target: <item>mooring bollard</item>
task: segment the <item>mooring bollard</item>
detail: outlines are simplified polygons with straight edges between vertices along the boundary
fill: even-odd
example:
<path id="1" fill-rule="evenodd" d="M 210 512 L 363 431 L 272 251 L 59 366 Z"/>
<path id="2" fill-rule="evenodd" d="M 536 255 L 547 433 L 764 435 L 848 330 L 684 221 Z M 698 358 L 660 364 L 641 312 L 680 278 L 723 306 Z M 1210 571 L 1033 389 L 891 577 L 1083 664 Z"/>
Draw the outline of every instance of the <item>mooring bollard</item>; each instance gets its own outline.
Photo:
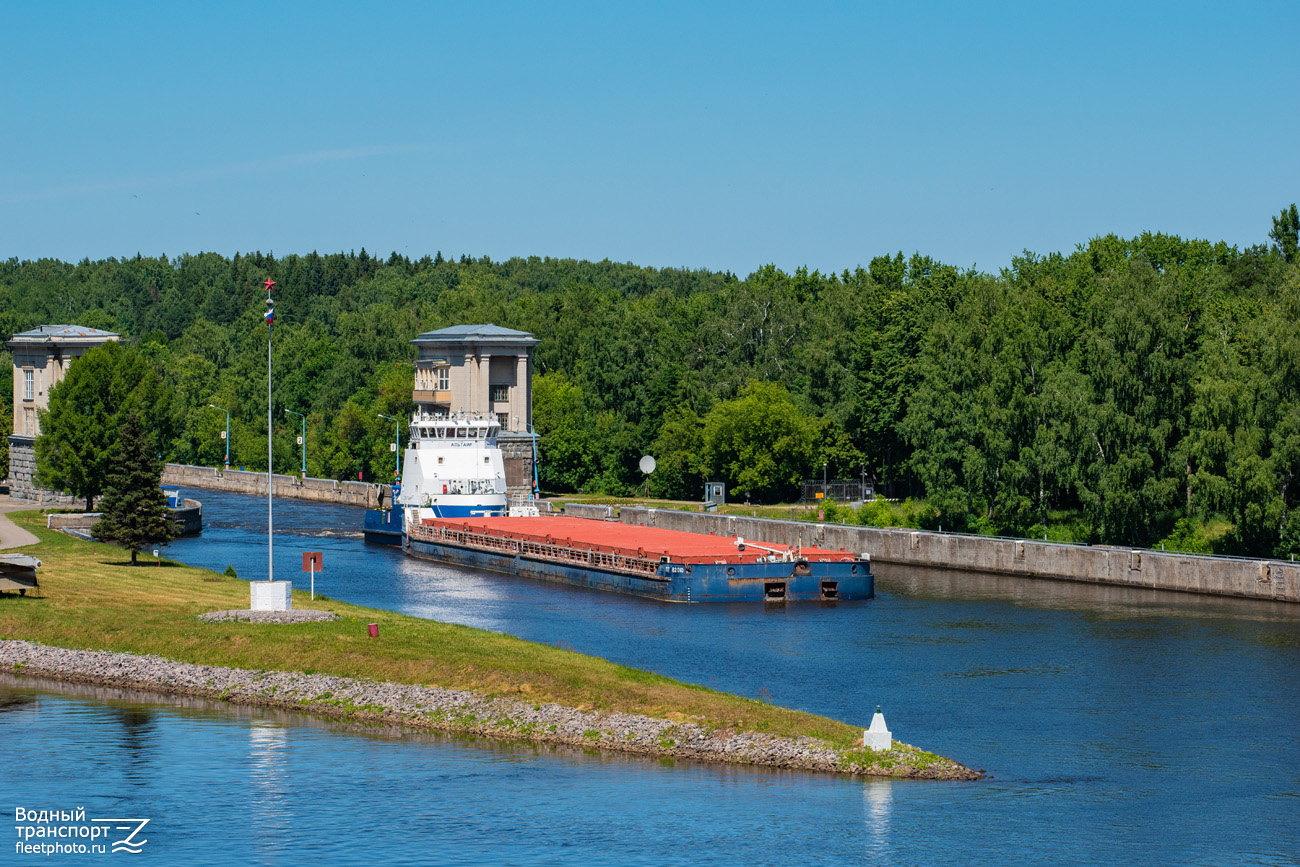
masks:
<path id="1" fill-rule="evenodd" d="M 378 623 L 370 623 L 368 626 L 369 637 L 373 638 L 377 637 L 378 633 Z"/>

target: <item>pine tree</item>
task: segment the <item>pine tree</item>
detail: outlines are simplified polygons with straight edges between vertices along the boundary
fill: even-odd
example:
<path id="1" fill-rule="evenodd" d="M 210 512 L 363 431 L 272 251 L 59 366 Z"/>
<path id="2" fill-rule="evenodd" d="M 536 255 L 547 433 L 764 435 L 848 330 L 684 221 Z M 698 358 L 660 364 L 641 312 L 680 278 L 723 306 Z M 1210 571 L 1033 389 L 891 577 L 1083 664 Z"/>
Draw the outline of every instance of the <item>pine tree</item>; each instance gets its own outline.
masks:
<path id="1" fill-rule="evenodd" d="M 97 540 L 119 544 L 131 550 L 131 565 L 137 565 L 138 550 L 145 545 L 170 542 L 178 535 L 179 529 L 167 511 L 165 496 L 160 486 L 162 468 L 152 437 L 144 432 L 138 415 L 132 412 L 123 422 L 117 442 L 113 449 L 106 489 L 101 503 L 102 517 L 91 533 Z"/>

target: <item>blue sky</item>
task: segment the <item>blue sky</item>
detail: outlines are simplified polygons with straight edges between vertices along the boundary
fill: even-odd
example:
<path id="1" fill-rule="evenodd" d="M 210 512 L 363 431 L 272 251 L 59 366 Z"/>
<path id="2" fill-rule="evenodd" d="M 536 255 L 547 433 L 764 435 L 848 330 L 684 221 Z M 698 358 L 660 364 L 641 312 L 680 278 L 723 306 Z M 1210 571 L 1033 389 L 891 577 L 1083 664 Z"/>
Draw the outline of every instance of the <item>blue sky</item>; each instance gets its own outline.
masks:
<path id="1" fill-rule="evenodd" d="M 4 123 L 0 125 L 0 257 L 66 259 L 204 251 L 298 253 L 366 249 L 373 253 L 571 257 L 749 272 L 766 263 L 839 272 L 886 253 L 918 251 L 955 265 L 996 272 L 1022 251 L 1068 251 L 1098 234 L 1158 231 L 1243 245 L 1266 242 L 1271 216 L 1300 196 L 1295 48 L 1300 31 L 1300 4 L 1292 3 L 669 3 L 663 4 L 7 3 L 0 7 Z"/>

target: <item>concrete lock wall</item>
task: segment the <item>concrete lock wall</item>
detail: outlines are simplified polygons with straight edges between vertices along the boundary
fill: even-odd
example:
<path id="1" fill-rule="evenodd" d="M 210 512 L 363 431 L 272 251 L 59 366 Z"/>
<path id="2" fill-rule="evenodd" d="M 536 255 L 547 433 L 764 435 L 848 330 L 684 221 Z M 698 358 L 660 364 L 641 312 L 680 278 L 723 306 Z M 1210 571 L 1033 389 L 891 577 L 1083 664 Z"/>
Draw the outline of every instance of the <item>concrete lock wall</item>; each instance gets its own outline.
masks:
<path id="1" fill-rule="evenodd" d="M 101 512 L 82 512 L 80 513 L 56 513 L 47 515 L 47 529 L 74 529 L 90 531 L 98 524 L 102 516 Z M 202 531 L 202 510 L 200 501 L 185 497 L 182 507 L 172 510 L 172 517 L 180 526 L 180 535 L 193 535 Z"/>
<path id="2" fill-rule="evenodd" d="M 391 504 L 391 486 L 360 482 L 307 478 L 275 474 L 272 478 L 272 496 L 373 508 L 377 508 Z M 162 475 L 162 485 L 170 487 L 194 487 L 265 496 L 267 489 L 267 474 L 247 471 L 227 470 L 187 465 L 167 464 Z"/>
<path id="3" fill-rule="evenodd" d="M 716 514 L 630 507 L 623 507 L 619 516 L 623 523 L 718 535 L 733 536 L 786 545 L 798 544 L 868 554 L 874 562 L 985 573 L 1284 601 L 1300 603 L 1300 562 L 1192 555 L 1121 547 L 1074 545 L 1039 541 L 959 535 L 921 531 L 785 521 Z"/>
<path id="4" fill-rule="evenodd" d="M 599 520 L 608 520 L 613 518 L 613 510 L 611 506 L 573 503 L 564 504 L 563 512 L 567 516 L 578 517 Z"/>

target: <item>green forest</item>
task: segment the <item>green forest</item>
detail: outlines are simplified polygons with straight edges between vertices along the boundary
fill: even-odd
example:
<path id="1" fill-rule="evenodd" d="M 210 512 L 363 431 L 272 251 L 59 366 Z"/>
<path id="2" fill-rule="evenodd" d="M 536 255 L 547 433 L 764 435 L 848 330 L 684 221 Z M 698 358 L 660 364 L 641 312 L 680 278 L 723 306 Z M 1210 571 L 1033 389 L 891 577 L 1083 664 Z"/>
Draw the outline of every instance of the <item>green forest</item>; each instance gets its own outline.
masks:
<path id="1" fill-rule="evenodd" d="M 72 323 L 115 331 L 156 370 L 164 386 L 155 432 L 167 461 L 220 466 L 228 409 L 232 466 L 266 470 L 266 333 L 263 279 L 274 279 L 274 470 L 300 470 L 299 413 L 306 415 L 306 466 L 310 476 L 388 481 L 394 470 L 392 417 L 410 413 L 415 335 L 452 324 L 493 323 L 537 335 L 535 406 L 543 490 L 628 495 L 641 488 L 640 455 L 657 457 L 648 492 L 660 498 L 699 499 L 705 478 L 727 482 L 732 498 L 772 504 L 796 498 L 804 478 L 871 476 L 917 527 L 1287 557 L 1300 547 L 1300 282 L 1295 205 L 1261 224 L 1261 244 L 1245 248 L 1160 234 L 1097 237 L 1067 254 L 1022 254 L 997 274 L 964 270 L 921 255 L 883 255 L 838 274 L 764 266 L 743 279 L 729 273 L 547 258 L 378 258 L 366 253 L 142 256 L 75 263 L 49 260 L 0 262 L 0 329 L 6 336 L 43 324 Z M 844 520 L 885 520 L 871 506 L 833 512 Z M 12 381 L 3 377 L 3 406 L 10 412 Z"/>

